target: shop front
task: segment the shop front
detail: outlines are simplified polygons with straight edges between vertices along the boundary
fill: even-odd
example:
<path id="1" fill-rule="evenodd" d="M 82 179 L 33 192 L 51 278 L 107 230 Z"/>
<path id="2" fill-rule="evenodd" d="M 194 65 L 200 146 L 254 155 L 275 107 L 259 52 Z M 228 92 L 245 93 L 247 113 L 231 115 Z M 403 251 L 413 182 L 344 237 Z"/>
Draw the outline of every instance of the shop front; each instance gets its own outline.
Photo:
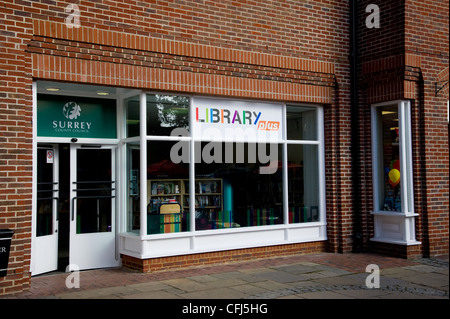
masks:
<path id="1" fill-rule="evenodd" d="M 38 81 L 34 83 L 35 109 L 34 177 L 32 261 L 31 270 L 34 275 L 56 270 L 90 269 L 120 266 L 123 259 L 141 261 L 154 258 L 197 254 L 278 245 L 326 241 L 323 110 L 320 105 L 205 97 L 186 94 L 182 95 L 57 82 Z"/>

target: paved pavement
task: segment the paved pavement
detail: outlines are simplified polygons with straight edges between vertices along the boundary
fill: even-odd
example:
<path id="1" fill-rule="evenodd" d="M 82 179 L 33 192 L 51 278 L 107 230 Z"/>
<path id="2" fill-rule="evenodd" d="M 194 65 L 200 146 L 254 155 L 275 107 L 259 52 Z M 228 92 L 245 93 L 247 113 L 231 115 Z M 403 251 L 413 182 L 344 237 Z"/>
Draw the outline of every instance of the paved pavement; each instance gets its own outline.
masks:
<path id="1" fill-rule="evenodd" d="M 30 290 L 15 296 L 0 297 L 0 299 L 177 299 L 185 300 L 250 299 L 268 300 L 275 299 L 449 299 L 449 275 L 448 256 L 440 258 L 408 260 L 376 254 L 343 254 L 321 253 L 315 254 L 272 258 L 243 262 L 239 262 L 144 274 L 124 269 L 108 269 L 84 271 L 72 273 L 53 273 L 32 277 Z M 379 286 L 377 279 L 377 266 L 379 270 Z"/>

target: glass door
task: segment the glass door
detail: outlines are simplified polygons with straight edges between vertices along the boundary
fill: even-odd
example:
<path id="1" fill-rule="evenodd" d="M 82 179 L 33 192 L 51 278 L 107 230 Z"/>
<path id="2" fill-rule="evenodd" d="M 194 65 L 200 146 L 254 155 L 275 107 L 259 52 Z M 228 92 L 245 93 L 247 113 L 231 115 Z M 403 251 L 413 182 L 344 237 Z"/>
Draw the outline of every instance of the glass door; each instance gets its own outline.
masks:
<path id="1" fill-rule="evenodd" d="M 32 268 L 32 275 L 36 275 L 56 270 L 58 266 L 58 202 L 59 194 L 58 171 L 59 160 L 58 157 L 58 145 L 50 145 L 39 144 L 37 151 L 37 164 L 36 173 L 37 177 L 36 186 L 36 194 L 35 211 L 33 218 Z"/>
<path id="2" fill-rule="evenodd" d="M 115 177 L 115 147 L 101 145 L 71 145 L 71 196 L 70 231 L 70 265 L 69 270 L 113 267 L 118 265 L 118 257 L 116 260 L 115 219 L 116 186 Z"/>

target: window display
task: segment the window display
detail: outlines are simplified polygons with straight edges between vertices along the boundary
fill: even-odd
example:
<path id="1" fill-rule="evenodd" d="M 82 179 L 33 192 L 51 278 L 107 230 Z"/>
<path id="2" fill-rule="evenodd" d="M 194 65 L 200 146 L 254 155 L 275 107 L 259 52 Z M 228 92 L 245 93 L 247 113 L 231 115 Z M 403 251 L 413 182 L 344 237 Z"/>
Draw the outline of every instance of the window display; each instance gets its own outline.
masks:
<path id="1" fill-rule="evenodd" d="M 402 186 L 400 181 L 399 140 L 399 121 L 398 106 L 396 105 L 379 107 L 377 110 L 379 134 L 379 154 L 380 184 L 379 188 L 380 192 L 380 210 L 387 211 L 392 211 L 401 212 L 401 188 Z"/>
<path id="2" fill-rule="evenodd" d="M 163 141 L 148 141 L 147 147 L 147 234 L 170 233 L 174 232 L 189 231 L 189 209 L 184 205 L 185 197 L 189 195 L 184 188 L 184 180 L 189 180 L 189 165 L 182 163 L 177 164 L 170 161 L 170 151 L 175 142 Z"/>
<path id="3" fill-rule="evenodd" d="M 374 211 L 414 213 L 412 169 L 412 159 L 410 105 L 407 101 L 401 101 L 373 107 L 373 137 L 374 141 L 373 145 L 374 167 L 374 188 L 375 192 L 374 197 Z"/>

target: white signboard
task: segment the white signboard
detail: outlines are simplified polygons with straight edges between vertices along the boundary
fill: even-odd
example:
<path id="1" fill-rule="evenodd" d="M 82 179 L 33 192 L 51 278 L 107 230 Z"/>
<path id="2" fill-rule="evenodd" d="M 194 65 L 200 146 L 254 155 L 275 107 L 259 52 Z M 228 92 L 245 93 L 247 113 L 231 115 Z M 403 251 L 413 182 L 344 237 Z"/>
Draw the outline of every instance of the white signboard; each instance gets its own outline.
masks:
<path id="1" fill-rule="evenodd" d="M 259 143 L 278 142 L 282 140 L 282 121 L 283 109 L 282 104 L 257 102 L 237 101 L 233 100 L 196 97 L 192 99 L 192 110 L 194 119 L 192 127 L 194 140 L 211 141 L 236 142 L 255 142 Z"/>

